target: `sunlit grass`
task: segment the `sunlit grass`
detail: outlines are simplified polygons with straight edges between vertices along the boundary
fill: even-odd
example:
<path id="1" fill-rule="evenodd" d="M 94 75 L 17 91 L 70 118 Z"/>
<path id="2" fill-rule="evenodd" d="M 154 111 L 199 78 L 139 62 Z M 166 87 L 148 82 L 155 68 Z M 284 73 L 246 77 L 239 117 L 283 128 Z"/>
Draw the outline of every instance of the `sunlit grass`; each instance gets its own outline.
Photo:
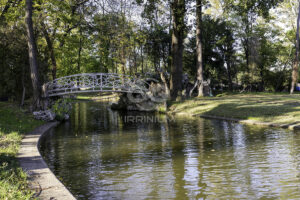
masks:
<path id="1" fill-rule="evenodd" d="M 16 157 L 22 137 L 22 134 L 26 133 L 32 130 L 36 127 L 42 124 L 43 122 L 35 120 L 28 114 L 26 114 L 16 106 L 12 104 L 8 103 L 4 103 L 0 102 L 0 199 L 31 199 L 32 193 L 28 188 L 27 180 L 26 179 L 26 174 L 22 170 L 19 165 L 18 161 Z"/>
<path id="2" fill-rule="evenodd" d="M 247 120 L 251 120 L 263 122 L 270 122 L 278 124 L 283 124 L 300 123 L 300 94 L 291 95 L 287 94 L 257 93 L 252 93 L 250 94 L 239 94 L 223 95 L 219 95 L 219 97 L 212 97 L 196 98 L 189 100 L 181 102 L 176 102 L 171 105 L 169 109 L 171 113 L 175 113 L 197 115 L 206 115 L 223 117 L 240 119 Z"/>

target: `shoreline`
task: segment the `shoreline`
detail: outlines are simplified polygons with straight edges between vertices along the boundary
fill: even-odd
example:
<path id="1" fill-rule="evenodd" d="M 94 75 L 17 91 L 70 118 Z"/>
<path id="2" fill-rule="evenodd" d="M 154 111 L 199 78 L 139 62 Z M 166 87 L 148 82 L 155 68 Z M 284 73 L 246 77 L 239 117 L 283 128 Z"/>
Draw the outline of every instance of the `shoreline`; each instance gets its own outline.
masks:
<path id="1" fill-rule="evenodd" d="M 260 94 L 240 94 L 238 95 L 230 95 L 222 97 L 206 97 L 189 99 L 179 102 L 172 102 L 165 113 L 176 116 L 180 116 L 198 117 L 223 120 L 232 121 L 244 124 L 265 126 L 269 127 L 286 128 L 292 130 L 300 130 L 300 95 L 284 95 L 272 94 L 268 95 Z"/>
<path id="2" fill-rule="evenodd" d="M 228 121 L 235 122 L 248 125 L 252 125 L 269 127 L 280 128 L 294 130 L 300 130 L 300 125 L 299 123 L 293 124 L 278 124 L 269 122 L 265 122 L 250 120 L 238 119 L 234 118 L 217 116 L 207 115 L 199 115 L 197 114 L 195 115 L 187 113 L 167 113 L 176 116 L 184 116 L 184 115 L 195 118 L 199 117 L 201 118 L 208 119 L 212 119 L 223 120 Z"/>
<path id="3" fill-rule="evenodd" d="M 245 119 L 230 117 L 214 115 L 204 114 L 195 114 L 183 111 L 178 112 L 174 111 L 163 111 L 159 110 L 158 113 L 176 116 L 185 116 L 183 115 L 190 117 L 200 117 L 208 119 L 215 119 L 222 120 L 231 121 L 243 124 L 252 125 L 262 126 L 280 128 L 294 130 L 300 130 L 300 120 L 299 122 L 285 123 L 278 123 L 268 122 L 256 120 L 249 119 Z M 95 98 L 89 98 L 87 99 L 76 99 L 79 101 L 85 101 L 98 102 L 102 102 L 100 99 L 100 101 Z"/>
<path id="4" fill-rule="evenodd" d="M 191 114 L 187 112 L 181 112 L 175 113 L 177 112 L 166 111 L 168 112 L 159 112 L 159 113 L 168 115 L 177 116 L 185 116 L 193 118 L 197 118 L 198 117 L 206 119 L 211 119 L 222 120 L 240 123 L 242 124 L 251 125 L 261 126 L 270 127 L 287 129 L 292 130 L 300 130 L 300 121 L 299 123 L 285 124 L 279 124 L 275 123 L 258 121 L 254 120 L 244 119 L 240 119 L 222 116 L 218 116 L 199 114 Z"/>
<path id="5" fill-rule="evenodd" d="M 48 167 L 41 155 L 38 147 L 42 138 L 46 137 L 49 130 L 59 124 L 59 122 L 50 122 L 38 127 L 31 132 L 25 135 L 25 136 L 22 140 L 19 151 L 17 157 L 23 170 L 25 171 L 28 176 L 27 179 L 29 183 L 30 188 L 35 192 L 34 198 L 43 199 L 47 200 L 52 199 L 74 200 L 76 199 L 63 184 L 62 184 Z"/>

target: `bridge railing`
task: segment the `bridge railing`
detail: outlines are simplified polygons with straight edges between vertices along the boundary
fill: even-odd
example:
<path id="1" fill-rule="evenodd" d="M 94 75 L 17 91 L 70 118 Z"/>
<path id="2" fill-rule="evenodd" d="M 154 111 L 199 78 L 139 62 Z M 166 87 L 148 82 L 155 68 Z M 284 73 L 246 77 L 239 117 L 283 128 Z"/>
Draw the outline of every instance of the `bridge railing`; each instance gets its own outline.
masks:
<path id="1" fill-rule="evenodd" d="M 110 92 L 143 93 L 148 90 L 148 86 L 146 82 L 132 77 L 127 75 L 116 74 L 110 73 L 86 73 L 84 74 L 77 74 L 64 77 L 56 79 L 50 82 L 46 83 L 45 88 L 46 88 L 47 96 L 58 96 L 62 95 L 78 93 L 97 92 Z"/>

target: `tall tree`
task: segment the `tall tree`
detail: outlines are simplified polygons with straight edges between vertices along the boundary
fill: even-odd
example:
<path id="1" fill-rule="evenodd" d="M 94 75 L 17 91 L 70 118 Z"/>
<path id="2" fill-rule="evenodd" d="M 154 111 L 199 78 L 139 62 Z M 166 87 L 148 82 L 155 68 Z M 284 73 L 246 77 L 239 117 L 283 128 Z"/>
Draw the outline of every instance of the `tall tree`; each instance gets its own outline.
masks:
<path id="1" fill-rule="evenodd" d="M 32 12 L 33 9 L 32 4 L 32 0 L 26 0 L 26 12 L 25 21 L 27 33 L 28 41 L 28 48 L 30 67 L 32 84 L 33 88 L 33 109 L 36 110 L 41 109 L 41 90 L 39 79 L 38 70 L 37 49 L 34 33 L 33 29 Z"/>
<path id="2" fill-rule="evenodd" d="M 185 14 L 186 10 L 185 5 L 185 0 L 175 0 L 171 3 L 172 15 L 173 24 L 172 37 L 172 47 L 171 52 L 172 56 L 171 69 L 171 79 L 170 83 L 171 97 L 174 101 L 178 95 L 181 95 L 182 87 L 182 68 L 183 54 L 184 46 L 183 44 L 185 36 Z"/>
<path id="3" fill-rule="evenodd" d="M 291 86 L 290 93 L 293 94 L 295 86 L 298 80 L 298 74 L 299 58 L 299 44 L 300 46 L 299 39 L 299 34 L 300 18 L 300 3 L 299 1 L 298 13 L 297 24 L 296 41 L 296 53 L 294 62 L 293 66 L 292 75 L 292 82 Z"/>
<path id="4" fill-rule="evenodd" d="M 57 64 L 55 55 L 54 50 L 53 43 L 47 30 L 45 23 L 42 20 L 41 22 L 41 26 L 43 34 L 46 40 L 47 46 L 50 53 L 50 55 L 52 66 L 52 79 L 55 80 L 56 78 Z"/>
<path id="5" fill-rule="evenodd" d="M 204 79 L 203 74 L 203 64 L 202 45 L 202 0 L 196 0 L 196 18 L 197 22 L 196 33 L 196 40 L 197 58 L 197 76 L 198 92 L 198 96 L 201 97 L 204 95 L 203 92 L 203 83 Z"/>

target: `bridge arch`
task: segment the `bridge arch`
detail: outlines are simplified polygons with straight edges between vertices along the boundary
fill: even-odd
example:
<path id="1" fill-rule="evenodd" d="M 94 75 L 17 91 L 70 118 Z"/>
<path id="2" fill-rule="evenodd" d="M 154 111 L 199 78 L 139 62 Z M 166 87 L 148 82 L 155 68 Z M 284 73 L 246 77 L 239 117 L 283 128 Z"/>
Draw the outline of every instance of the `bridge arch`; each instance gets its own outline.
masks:
<path id="1" fill-rule="evenodd" d="M 140 93 L 140 94 L 148 92 L 149 87 L 148 83 L 140 79 L 135 78 L 127 75 L 112 73 L 86 73 L 82 74 L 78 74 L 62 77 L 54 80 L 45 84 L 43 89 L 46 97 L 60 96 L 65 95 L 82 93 L 103 92 L 109 92 L 132 93 Z"/>

